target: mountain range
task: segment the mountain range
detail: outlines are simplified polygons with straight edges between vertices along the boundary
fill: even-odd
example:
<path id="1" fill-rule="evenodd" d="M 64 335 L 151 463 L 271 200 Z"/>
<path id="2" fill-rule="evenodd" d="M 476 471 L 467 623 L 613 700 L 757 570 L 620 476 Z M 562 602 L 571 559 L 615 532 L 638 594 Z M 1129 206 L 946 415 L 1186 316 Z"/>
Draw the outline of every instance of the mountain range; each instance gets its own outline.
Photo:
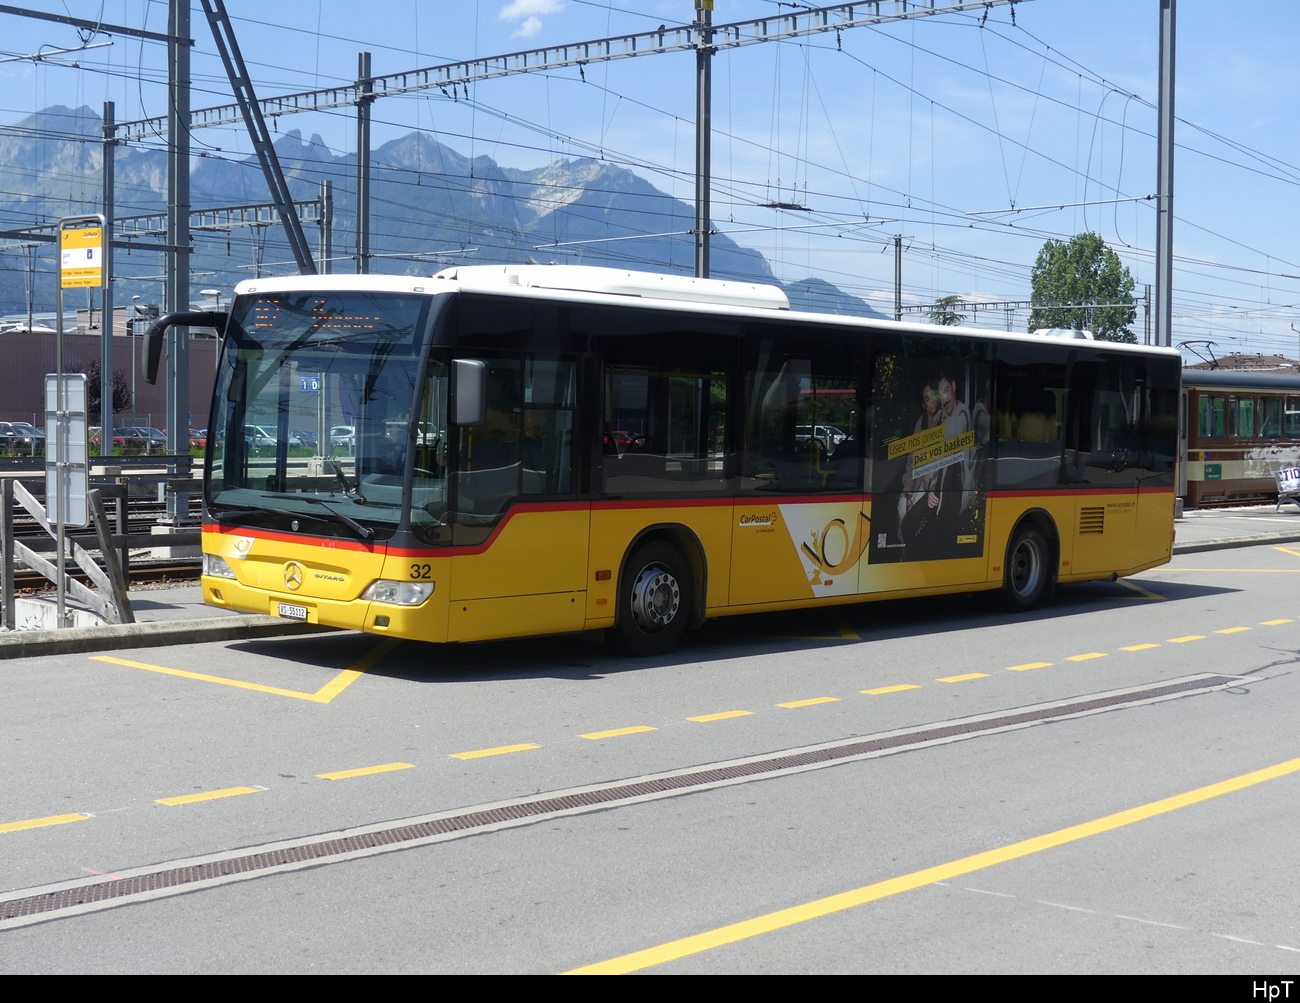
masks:
<path id="1" fill-rule="evenodd" d="M 371 157 L 371 272 L 426 274 L 454 264 L 549 262 L 595 265 L 689 274 L 693 264 L 693 206 L 659 190 L 633 171 L 596 159 L 560 159 L 533 171 L 504 167 L 485 155 L 468 158 L 424 132 L 413 132 L 374 148 Z M 101 120 L 91 109 L 53 106 L 0 131 L 0 230 L 14 230 L 100 210 L 102 165 Z M 355 157 L 332 155 L 321 138 L 290 130 L 276 139 L 276 151 L 295 199 L 316 199 L 324 180 L 334 182 L 333 271 L 354 271 L 355 217 Z M 254 275 L 292 272 L 283 231 L 277 226 L 194 233 L 194 292 L 205 286 L 223 289 Z M 763 255 L 716 233 L 711 244 L 712 276 L 781 285 L 795 309 L 869 317 L 882 316 L 860 299 L 815 276 L 791 283 L 778 282 Z M 233 158 L 195 137 L 190 203 L 195 210 L 269 202 L 267 189 L 255 158 Z M 0 315 L 43 310 L 55 307 L 54 253 L 50 246 L 28 251 L 15 248 L 0 254 Z M 116 148 L 116 217 L 165 211 L 167 157 L 159 150 L 127 145 Z M 115 265 L 118 305 L 134 294 L 151 303 L 160 297 L 161 255 L 145 250 L 118 250 Z M 320 228 L 305 222 L 307 239 L 315 245 Z M 0 246 L 22 242 L 10 236 Z M 74 292 L 69 305 L 82 305 Z"/>

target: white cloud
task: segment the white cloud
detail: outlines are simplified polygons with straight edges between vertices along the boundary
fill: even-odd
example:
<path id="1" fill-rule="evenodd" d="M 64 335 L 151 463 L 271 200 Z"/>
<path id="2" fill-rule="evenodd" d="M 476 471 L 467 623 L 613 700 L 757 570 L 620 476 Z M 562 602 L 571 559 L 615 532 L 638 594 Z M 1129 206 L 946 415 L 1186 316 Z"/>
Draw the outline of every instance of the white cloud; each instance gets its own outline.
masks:
<path id="1" fill-rule="evenodd" d="M 520 26 L 516 31 L 511 34 L 511 38 L 530 38 L 536 35 L 542 29 L 542 23 L 538 17 L 528 17 Z"/>
<path id="2" fill-rule="evenodd" d="M 544 26 L 539 15 L 547 15 L 557 13 L 565 6 L 562 0 L 511 0 L 498 13 L 498 21 L 509 22 L 513 21 L 522 22 L 516 30 L 511 34 L 511 38 L 530 38 L 538 34 Z"/>

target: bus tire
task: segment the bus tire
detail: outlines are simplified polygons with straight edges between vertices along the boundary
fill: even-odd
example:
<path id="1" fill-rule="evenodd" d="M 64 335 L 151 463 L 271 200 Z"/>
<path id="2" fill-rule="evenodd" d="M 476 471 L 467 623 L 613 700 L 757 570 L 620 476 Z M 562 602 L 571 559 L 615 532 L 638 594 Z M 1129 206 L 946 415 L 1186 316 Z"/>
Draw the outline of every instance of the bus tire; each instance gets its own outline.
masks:
<path id="1" fill-rule="evenodd" d="M 619 649 L 625 654 L 638 656 L 664 654 L 674 648 L 684 632 L 694 607 L 692 574 L 689 566 L 676 547 L 661 541 L 653 541 L 635 550 L 625 564 L 620 582 L 614 634 Z"/>
<path id="2" fill-rule="evenodd" d="M 1051 550 L 1043 534 L 1032 525 L 1023 525 L 1017 529 L 1008 547 L 1005 565 L 1004 584 L 1002 590 L 1002 603 L 1008 609 L 1014 611 L 1025 611 L 1040 605 L 1051 592 L 1052 577 L 1049 565 Z"/>

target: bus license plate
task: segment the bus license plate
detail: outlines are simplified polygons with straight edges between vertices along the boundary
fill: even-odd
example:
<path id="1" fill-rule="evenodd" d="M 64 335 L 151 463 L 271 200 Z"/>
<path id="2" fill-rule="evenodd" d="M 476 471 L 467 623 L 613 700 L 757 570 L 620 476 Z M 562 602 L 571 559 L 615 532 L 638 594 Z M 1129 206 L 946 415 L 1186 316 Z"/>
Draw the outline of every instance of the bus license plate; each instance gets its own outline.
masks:
<path id="1" fill-rule="evenodd" d="M 278 605 L 278 615 L 283 618 L 295 619 L 304 621 L 308 619 L 308 610 L 305 606 L 281 602 Z"/>

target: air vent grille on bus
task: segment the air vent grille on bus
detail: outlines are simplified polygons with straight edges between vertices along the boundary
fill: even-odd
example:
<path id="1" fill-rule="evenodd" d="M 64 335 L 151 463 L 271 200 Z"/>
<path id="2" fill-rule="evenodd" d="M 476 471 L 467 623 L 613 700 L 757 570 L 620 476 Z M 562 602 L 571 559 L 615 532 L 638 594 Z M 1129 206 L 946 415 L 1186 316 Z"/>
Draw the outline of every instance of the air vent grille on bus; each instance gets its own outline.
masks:
<path id="1" fill-rule="evenodd" d="M 1079 532 L 1083 534 L 1104 532 L 1105 508 L 1099 507 L 1084 507 L 1080 508 Z"/>

